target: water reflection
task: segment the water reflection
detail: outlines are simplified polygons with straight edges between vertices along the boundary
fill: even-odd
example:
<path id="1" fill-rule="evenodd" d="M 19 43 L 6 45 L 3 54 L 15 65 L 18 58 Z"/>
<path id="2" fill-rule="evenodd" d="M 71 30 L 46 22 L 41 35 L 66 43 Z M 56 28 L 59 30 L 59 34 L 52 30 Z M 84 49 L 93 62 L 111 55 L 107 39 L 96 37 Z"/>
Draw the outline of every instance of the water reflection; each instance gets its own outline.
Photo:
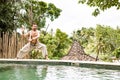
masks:
<path id="1" fill-rule="evenodd" d="M 10 66 L 3 66 L 5 67 L 0 67 L 0 73 L 7 71 L 12 70 L 12 67 Z"/>
<path id="2" fill-rule="evenodd" d="M 5 65 L 1 67 L 0 68 L 0 80 L 45 80 L 47 73 L 48 66 L 46 65 L 38 65 L 40 66 L 32 65 L 25 65 L 15 64 L 13 65 Z"/>
<path id="3" fill-rule="evenodd" d="M 22 66 L 18 65 L 17 67 L 17 64 L 14 68 L 14 72 L 13 70 L 14 74 L 12 75 L 12 79 L 10 80 L 39 80 L 38 76 L 37 78 L 35 71 L 36 73 L 36 66 L 32 66 L 26 65 L 23 66 L 22 64 Z"/>
<path id="4" fill-rule="evenodd" d="M 10 65 L 0 66 L 0 80 L 120 80 L 120 70 L 114 70 L 98 69 L 88 68 L 76 67 L 72 66 L 54 65 L 56 66 L 48 65 L 29 65 L 31 64 L 23 65 L 19 65 L 21 64 L 13 65 L 14 64 Z"/>
<path id="5" fill-rule="evenodd" d="M 46 65 L 40 66 L 42 65 L 36 67 L 37 74 L 39 78 L 39 80 L 44 80 L 46 78 L 47 74 L 48 66 Z"/>

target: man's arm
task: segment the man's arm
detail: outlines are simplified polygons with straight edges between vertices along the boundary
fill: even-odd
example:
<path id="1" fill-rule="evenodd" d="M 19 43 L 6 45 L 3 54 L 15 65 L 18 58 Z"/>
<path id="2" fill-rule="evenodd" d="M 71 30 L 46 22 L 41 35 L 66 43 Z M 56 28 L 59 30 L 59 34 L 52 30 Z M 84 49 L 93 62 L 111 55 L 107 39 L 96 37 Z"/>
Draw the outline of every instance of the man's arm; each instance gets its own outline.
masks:
<path id="1" fill-rule="evenodd" d="M 22 24 L 21 32 L 22 30 L 22 35 L 21 35 L 23 38 L 27 38 L 25 37 L 29 36 L 29 32 L 27 33 L 25 33 L 25 29 L 23 25 Z"/>
<path id="2" fill-rule="evenodd" d="M 25 38 L 28 36 L 29 36 L 29 31 L 28 33 L 24 34 L 26 33 L 22 33 L 22 35 L 21 36 Z"/>

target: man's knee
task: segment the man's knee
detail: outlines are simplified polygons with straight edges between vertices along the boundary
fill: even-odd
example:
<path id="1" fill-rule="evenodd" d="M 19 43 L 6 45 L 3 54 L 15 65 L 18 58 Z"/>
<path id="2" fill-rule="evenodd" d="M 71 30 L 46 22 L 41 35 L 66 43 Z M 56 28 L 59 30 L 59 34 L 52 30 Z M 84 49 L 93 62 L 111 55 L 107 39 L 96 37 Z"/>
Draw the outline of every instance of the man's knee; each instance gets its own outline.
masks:
<path id="1" fill-rule="evenodd" d="M 42 47 L 46 48 L 46 45 L 44 44 L 42 44 Z"/>
<path id="2" fill-rule="evenodd" d="M 26 49 L 20 49 L 19 53 L 25 53 L 29 51 Z"/>

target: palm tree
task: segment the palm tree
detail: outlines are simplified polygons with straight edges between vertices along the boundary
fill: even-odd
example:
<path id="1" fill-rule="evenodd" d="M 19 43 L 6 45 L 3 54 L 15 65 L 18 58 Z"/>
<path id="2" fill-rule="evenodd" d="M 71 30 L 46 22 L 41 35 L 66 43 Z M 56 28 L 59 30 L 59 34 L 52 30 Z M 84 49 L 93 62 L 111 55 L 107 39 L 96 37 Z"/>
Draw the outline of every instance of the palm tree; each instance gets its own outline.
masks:
<path id="1" fill-rule="evenodd" d="M 95 48 L 97 55 L 96 56 L 96 60 L 97 60 L 100 53 L 110 53 L 108 54 L 113 53 L 111 52 L 115 49 L 113 44 L 110 42 L 112 42 L 112 38 L 114 38 L 110 35 L 114 33 L 114 30 L 108 26 L 104 27 L 106 26 L 97 25 L 95 33 L 96 41 L 95 39 L 95 44 L 96 44 Z"/>

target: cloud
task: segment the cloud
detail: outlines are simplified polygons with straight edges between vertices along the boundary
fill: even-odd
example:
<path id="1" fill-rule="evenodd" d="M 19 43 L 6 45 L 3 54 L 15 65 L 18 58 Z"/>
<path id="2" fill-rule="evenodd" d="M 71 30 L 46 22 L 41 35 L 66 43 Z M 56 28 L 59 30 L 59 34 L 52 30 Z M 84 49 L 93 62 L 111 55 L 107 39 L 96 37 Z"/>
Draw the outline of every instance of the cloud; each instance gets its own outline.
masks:
<path id="1" fill-rule="evenodd" d="M 62 9 L 61 16 L 60 14 L 59 18 L 52 22 L 48 21 L 49 22 L 46 22 L 50 24 L 49 29 L 50 31 L 52 27 L 54 31 L 58 28 L 59 28 L 63 31 L 70 35 L 73 31 L 73 30 L 80 29 L 82 28 L 80 27 L 95 27 L 96 24 L 109 25 L 113 27 L 118 26 L 116 25 L 120 25 L 120 11 L 115 9 L 114 7 L 105 11 L 106 12 L 101 12 L 101 14 L 96 17 L 95 17 L 91 15 L 94 10 L 94 8 L 91 8 L 86 5 L 80 4 L 78 4 L 77 0 L 42 0 L 46 2 L 47 2 L 51 3 L 50 2 L 55 4 L 58 8 Z"/>

